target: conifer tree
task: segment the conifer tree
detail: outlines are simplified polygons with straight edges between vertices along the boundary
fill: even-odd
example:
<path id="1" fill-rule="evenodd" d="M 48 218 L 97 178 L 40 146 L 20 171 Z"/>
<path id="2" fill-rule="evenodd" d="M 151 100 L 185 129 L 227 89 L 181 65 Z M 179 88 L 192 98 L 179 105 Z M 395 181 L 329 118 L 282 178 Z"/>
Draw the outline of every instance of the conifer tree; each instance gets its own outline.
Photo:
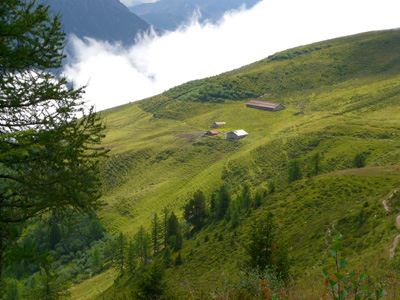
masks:
<path id="1" fill-rule="evenodd" d="M 101 248 L 97 246 L 95 247 L 94 247 L 91 253 L 91 263 L 94 273 L 96 273 L 100 272 L 103 267 L 104 262 L 103 255 L 100 249 Z"/>
<path id="2" fill-rule="evenodd" d="M 195 230 L 196 230 L 200 229 L 203 224 L 203 220 L 205 219 L 207 215 L 205 197 L 202 191 L 199 190 L 194 193 L 193 198 L 191 198 L 184 208 L 184 217 L 187 221 L 193 225 Z"/>
<path id="3" fill-rule="evenodd" d="M 298 180 L 302 179 L 302 175 L 300 162 L 297 160 L 293 160 L 289 163 L 288 172 L 288 182 L 291 183 Z"/>
<path id="4" fill-rule="evenodd" d="M 157 213 L 154 213 L 154 216 L 151 225 L 151 239 L 153 246 L 153 250 L 155 256 L 159 251 L 159 248 L 162 234 L 162 230 L 161 225 L 159 221 Z"/>
<path id="5" fill-rule="evenodd" d="M 134 243 L 132 239 L 130 239 L 129 242 L 128 246 L 127 261 L 127 267 L 130 274 L 133 274 L 136 268 L 136 260 L 137 258 L 135 254 L 135 250 Z"/>
<path id="6" fill-rule="evenodd" d="M 104 135 L 104 128 L 99 115 L 95 113 L 93 108 L 86 109 L 82 100 L 83 88 L 76 89 L 64 77 L 55 75 L 48 70 L 57 71 L 62 65 L 65 38 L 59 16 L 50 13 L 48 5 L 32 0 L 1 0 L 0 5 L 0 277 L 2 272 L 2 259 L 6 251 L 12 249 L 29 220 L 44 215 L 53 215 L 63 220 L 72 214 L 78 212 L 93 214 L 94 209 L 100 206 L 98 159 L 106 152 L 97 146 Z"/>
<path id="7" fill-rule="evenodd" d="M 145 233 L 146 235 L 145 230 L 143 226 L 142 225 L 139 229 L 139 230 L 134 236 L 134 241 L 133 241 L 136 254 L 140 262 L 143 262 L 144 260 L 144 255 L 145 257 L 144 251 Z"/>
<path id="8" fill-rule="evenodd" d="M 231 198 L 228 189 L 226 185 L 222 185 L 218 192 L 218 198 L 217 215 L 219 219 L 222 219 L 225 215 L 229 207 L 231 200 Z"/>
<path id="9" fill-rule="evenodd" d="M 169 211 L 166 206 L 163 210 L 163 220 L 162 231 L 162 235 L 164 247 L 165 250 L 167 247 L 168 237 L 167 235 L 168 225 Z"/>
<path id="10" fill-rule="evenodd" d="M 117 238 L 116 243 L 117 248 L 116 250 L 117 268 L 122 275 L 124 274 L 125 262 L 126 254 L 125 256 L 126 250 L 127 239 L 126 236 L 121 232 L 120 232 Z"/>
<path id="11" fill-rule="evenodd" d="M 167 227 L 167 232 L 168 244 L 174 251 L 178 250 L 182 248 L 182 240 L 183 242 L 182 231 L 179 222 L 174 212 L 171 212 L 171 214 L 168 220 Z"/>
<path id="12" fill-rule="evenodd" d="M 321 171 L 321 157 L 320 153 L 316 153 L 311 157 L 312 171 L 312 175 L 317 176 Z"/>
<path id="13" fill-rule="evenodd" d="M 241 201 L 241 208 L 243 211 L 247 211 L 251 206 L 251 202 L 252 202 L 251 198 L 251 194 L 249 185 L 247 184 L 246 183 L 243 187 L 242 192 L 240 197 Z"/>

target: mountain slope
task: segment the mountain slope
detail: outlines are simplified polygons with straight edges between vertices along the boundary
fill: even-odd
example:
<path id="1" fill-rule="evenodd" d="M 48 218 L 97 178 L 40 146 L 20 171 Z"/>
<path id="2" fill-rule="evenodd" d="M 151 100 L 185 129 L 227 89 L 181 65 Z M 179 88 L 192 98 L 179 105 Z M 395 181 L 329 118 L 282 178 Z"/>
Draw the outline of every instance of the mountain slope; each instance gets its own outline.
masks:
<path id="1" fill-rule="evenodd" d="M 233 9 L 237 9 L 245 4 L 247 8 L 250 8 L 256 4 L 260 0 L 221 0 L 217 1 L 207 0 L 162 0 L 154 3 L 144 3 L 131 7 L 130 10 L 158 29 L 165 30 L 175 30 L 180 25 L 192 17 L 193 13 L 199 10 L 201 14 L 201 20 L 207 20 L 215 22 L 221 18 L 225 12 Z"/>
<path id="2" fill-rule="evenodd" d="M 362 34 L 318 43 L 288 50 L 242 68 L 217 76 L 187 83 L 154 97 L 105 111 L 109 131 L 103 145 L 111 149 L 109 159 L 103 163 L 104 197 L 107 205 L 100 214 L 110 232 L 122 231 L 131 236 L 142 225 L 149 228 L 153 214 L 168 206 L 181 220 L 183 207 L 196 190 L 203 190 L 209 203 L 212 194 L 224 183 L 228 185 L 234 200 L 244 184 L 250 185 L 253 195 L 257 190 L 264 194 L 261 207 L 240 215 L 239 225 L 233 229 L 229 218 L 210 224 L 195 236 L 185 241 L 182 253 L 185 263 L 178 268 L 167 269 L 168 285 L 184 300 L 190 291 L 200 297 L 221 286 L 227 277 L 237 277 L 245 259 L 244 246 L 248 243 L 250 223 L 256 217 L 270 211 L 274 214 L 284 240 L 289 246 L 293 260 L 293 272 L 300 283 L 308 277 L 315 278 L 321 269 L 330 263 L 326 256 L 328 233 L 342 232 L 347 255 L 356 255 L 350 261 L 360 267 L 378 268 L 377 258 L 387 259 L 394 238 L 398 233 L 395 223 L 398 202 L 392 202 L 393 211 L 387 214 L 381 202 L 399 186 L 400 144 L 400 129 L 398 121 L 400 117 L 400 31 L 392 30 Z M 219 131 L 245 129 L 250 135 L 239 141 L 227 141 L 224 136 L 201 136 L 216 121 L 228 122 Z M 281 103 L 287 108 L 278 112 L 269 112 L 245 107 L 246 101 L 255 98 Z M 295 158 L 300 162 L 304 179 L 291 183 L 287 182 L 288 166 Z M 366 168 L 354 169 L 354 159 L 358 153 L 366 157 Z M 313 156 L 320 154 L 321 169 L 318 176 L 313 176 Z M 271 182 L 275 184 L 275 192 L 269 194 Z"/>
<path id="3" fill-rule="evenodd" d="M 47 2 L 53 11 L 62 15 L 62 21 L 65 25 L 65 31 L 67 34 L 74 33 L 78 38 L 89 37 L 110 42 L 121 42 L 126 45 L 132 45 L 137 34 L 148 30 L 149 26 L 146 22 L 130 11 L 121 3 L 117 0 L 49 0 Z"/>

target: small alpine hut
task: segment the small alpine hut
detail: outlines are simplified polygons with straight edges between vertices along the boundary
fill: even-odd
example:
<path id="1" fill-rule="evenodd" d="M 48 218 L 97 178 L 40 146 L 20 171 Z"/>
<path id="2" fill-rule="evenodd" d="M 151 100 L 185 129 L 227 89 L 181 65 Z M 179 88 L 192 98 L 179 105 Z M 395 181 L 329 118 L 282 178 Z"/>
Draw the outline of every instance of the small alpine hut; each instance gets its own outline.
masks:
<path id="1" fill-rule="evenodd" d="M 219 132 L 214 130 L 210 130 L 206 132 L 205 135 L 213 136 L 214 135 L 218 135 Z"/>
<path id="2" fill-rule="evenodd" d="M 226 124 L 226 122 L 213 122 L 215 123 L 210 126 L 212 128 L 218 128 L 218 127 Z"/>
<path id="3" fill-rule="evenodd" d="M 249 134 L 244 130 L 234 130 L 236 131 L 231 131 L 227 133 L 227 139 L 230 140 L 239 140 L 247 136 Z"/>
<path id="4" fill-rule="evenodd" d="M 264 110 L 273 111 L 277 111 L 284 110 L 285 108 L 282 104 L 269 102 L 258 100 L 250 100 L 246 105 L 246 107 L 259 109 Z"/>

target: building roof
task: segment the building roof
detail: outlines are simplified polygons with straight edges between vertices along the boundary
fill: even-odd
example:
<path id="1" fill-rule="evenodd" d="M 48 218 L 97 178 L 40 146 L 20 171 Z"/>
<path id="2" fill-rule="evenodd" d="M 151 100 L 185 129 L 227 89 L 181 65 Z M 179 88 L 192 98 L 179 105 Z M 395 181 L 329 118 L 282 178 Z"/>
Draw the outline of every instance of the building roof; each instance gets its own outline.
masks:
<path id="1" fill-rule="evenodd" d="M 249 134 L 244 130 L 234 130 L 236 131 L 232 131 L 235 135 L 240 136 L 245 136 Z"/>
<path id="2" fill-rule="evenodd" d="M 227 123 L 225 122 L 214 122 L 214 124 L 220 125 L 224 125 Z"/>
<path id="3" fill-rule="evenodd" d="M 269 102 L 258 100 L 251 100 L 246 104 L 250 105 L 254 105 L 256 106 L 263 107 L 273 109 L 277 108 L 277 107 L 282 104 L 278 103 L 275 103 Z"/>
<path id="4" fill-rule="evenodd" d="M 218 131 L 212 130 L 209 131 L 209 132 L 214 135 L 218 134 Z"/>

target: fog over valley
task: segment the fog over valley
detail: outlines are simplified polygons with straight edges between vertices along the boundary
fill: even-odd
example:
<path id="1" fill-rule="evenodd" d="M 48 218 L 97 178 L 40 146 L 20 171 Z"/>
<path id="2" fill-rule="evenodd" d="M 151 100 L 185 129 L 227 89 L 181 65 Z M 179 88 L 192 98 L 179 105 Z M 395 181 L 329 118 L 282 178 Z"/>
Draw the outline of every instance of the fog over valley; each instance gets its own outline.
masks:
<path id="1" fill-rule="evenodd" d="M 127 49 L 120 45 L 89 39 L 83 41 L 75 37 L 69 39 L 69 59 L 63 71 L 76 85 L 87 85 L 85 97 L 91 104 L 95 104 L 97 110 L 101 110 L 155 95 L 185 82 L 219 74 L 259 60 L 279 51 L 314 42 L 362 32 L 400 27 L 398 16 L 399 2 L 394 0 L 372 1 L 319 1 L 313 0 L 301 1 L 276 1 L 264 0 L 251 9 L 243 7 L 239 10 L 229 12 L 216 24 L 198 22 L 198 18 L 202 11 L 193 12 L 193 17 L 175 31 L 159 35 L 154 33 L 137 37 L 137 44 Z"/>

